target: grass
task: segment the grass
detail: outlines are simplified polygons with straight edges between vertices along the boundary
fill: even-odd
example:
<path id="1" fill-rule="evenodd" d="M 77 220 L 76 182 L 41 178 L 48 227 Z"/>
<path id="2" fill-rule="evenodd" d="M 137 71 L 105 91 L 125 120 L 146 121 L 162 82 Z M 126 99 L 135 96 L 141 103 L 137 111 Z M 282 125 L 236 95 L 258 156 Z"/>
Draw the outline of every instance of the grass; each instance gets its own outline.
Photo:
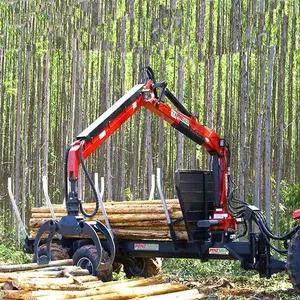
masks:
<path id="1" fill-rule="evenodd" d="M 253 271 L 247 271 L 242 269 L 238 261 L 228 261 L 214 260 L 202 263 L 199 259 L 165 259 L 163 262 L 163 272 L 166 276 L 170 276 L 173 280 L 181 282 L 192 288 L 196 288 L 204 295 L 204 299 L 264 299 L 268 300 L 275 299 L 300 299 L 300 296 L 292 289 L 292 285 L 287 274 L 283 272 L 273 275 L 270 279 L 260 278 L 257 272 Z"/>

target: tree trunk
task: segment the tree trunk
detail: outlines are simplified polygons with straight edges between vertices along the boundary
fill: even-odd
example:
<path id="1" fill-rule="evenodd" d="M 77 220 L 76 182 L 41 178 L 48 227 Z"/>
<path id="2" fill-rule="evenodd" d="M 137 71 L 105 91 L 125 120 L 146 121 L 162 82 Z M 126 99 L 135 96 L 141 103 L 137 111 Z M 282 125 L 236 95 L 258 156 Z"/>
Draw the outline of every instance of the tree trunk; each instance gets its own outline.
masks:
<path id="1" fill-rule="evenodd" d="M 184 60 L 182 56 L 180 54 L 178 60 L 179 60 L 178 71 L 178 101 L 181 103 L 183 103 L 184 95 L 184 70 L 183 66 Z M 178 169 L 182 169 L 184 168 L 183 163 L 183 138 L 182 133 L 178 132 L 177 135 L 177 167 Z"/>
<path id="2" fill-rule="evenodd" d="M 265 132 L 265 202 L 266 220 L 269 227 L 271 223 L 271 132 L 270 128 L 271 124 L 271 103 L 273 88 L 273 71 L 274 59 L 276 50 L 275 46 L 271 46 L 269 56 L 268 79 L 267 91 L 266 100 L 266 109 Z"/>
<path id="3" fill-rule="evenodd" d="M 110 26 L 108 23 L 107 32 L 107 36 L 105 54 L 105 93 L 106 108 L 107 110 L 110 106 L 110 59 L 109 48 L 110 42 L 109 43 L 110 30 Z M 107 189 L 107 200 L 111 200 L 112 198 L 112 182 L 111 161 L 111 138 L 108 138 L 106 142 L 106 167 Z"/>
<path id="4" fill-rule="evenodd" d="M 280 189 L 282 177 L 283 163 L 283 141 L 284 119 L 285 93 L 284 94 L 285 89 L 285 71 L 284 73 L 286 53 L 287 39 L 288 16 L 283 16 L 281 43 L 281 49 L 279 61 L 279 70 L 278 101 L 278 112 L 277 116 L 278 132 L 277 162 L 276 177 L 276 190 L 275 213 L 274 222 L 275 234 L 278 235 L 279 233 L 279 208 L 281 200 L 281 189 Z"/>
<path id="5" fill-rule="evenodd" d="M 257 120 L 256 130 L 255 147 L 254 172 L 255 170 L 254 181 L 254 188 L 253 192 L 254 196 L 254 205 L 259 208 L 261 208 L 261 197 L 260 193 L 261 189 L 261 148 L 262 141 L 261 141 L 263 126 L 263 104 L 264 100 L 265 80 L 265 57 L 266 49 L 264 49 L 261 58 L 261 67 L 260 67 L 262 71 L 260 81 L 260 93 L 258 113 Z"/>
<path id="6" fill-rule="evenodd" d="M 240 66 L 240 123 L 240 147 L 239 170 L 239 198 L 244 201 L 247 200 L 244 198 L 248 195 L 245 195 L 245 184 L 244 177 L 246 161 L 246 151 L 245 146 L 246 134 L 245 130 L 246 122 L 246 110 L 248 98 L 247 89 L 248 89 L 247 84 L 247 54 L 242 54 L 240 61 L 241 61 Z"/>

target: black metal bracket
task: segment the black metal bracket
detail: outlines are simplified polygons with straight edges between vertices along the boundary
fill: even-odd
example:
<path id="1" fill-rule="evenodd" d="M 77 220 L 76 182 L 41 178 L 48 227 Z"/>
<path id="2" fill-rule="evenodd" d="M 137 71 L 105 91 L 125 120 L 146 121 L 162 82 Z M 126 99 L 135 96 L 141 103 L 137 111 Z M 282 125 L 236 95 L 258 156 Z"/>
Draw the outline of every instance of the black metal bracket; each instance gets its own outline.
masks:
<path id="1" fill-rule="evenodd" d="M 253 205 L 250 205 L 246 206 L 246 208 L 244 214 L 244 219 L 247 221 L 251 221 L 253 219 L 252 216 L 254 211 L 260 211 L 260 209 Z"/>

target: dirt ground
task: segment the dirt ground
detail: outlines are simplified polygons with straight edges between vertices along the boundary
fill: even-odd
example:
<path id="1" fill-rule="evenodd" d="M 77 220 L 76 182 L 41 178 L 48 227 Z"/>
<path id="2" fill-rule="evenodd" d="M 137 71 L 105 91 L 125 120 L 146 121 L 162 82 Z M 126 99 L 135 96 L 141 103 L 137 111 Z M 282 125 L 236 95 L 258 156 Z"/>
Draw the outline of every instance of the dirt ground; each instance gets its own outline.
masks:
<path id="1" fill-rule="evenodd" d="M 269 280 L 261 279 L 261 285 L 259 277 L 255 276 L 250 276 L 249 278 L 245 277 L 219 278 L 221 277 L 211 278 L 200 278 L 196 280 L 191 280 L 174 278 L 170 278 L 171 281 L 175 281 L 183 283 L 190 288 L 197 288 L 204 299 L 210 300 L 225 299 L 247 299 L 260 300 L 283 299 L 300 299 L 300 293 L 294 290 L 287 276 L 280 276 L 277 278 Z"/>

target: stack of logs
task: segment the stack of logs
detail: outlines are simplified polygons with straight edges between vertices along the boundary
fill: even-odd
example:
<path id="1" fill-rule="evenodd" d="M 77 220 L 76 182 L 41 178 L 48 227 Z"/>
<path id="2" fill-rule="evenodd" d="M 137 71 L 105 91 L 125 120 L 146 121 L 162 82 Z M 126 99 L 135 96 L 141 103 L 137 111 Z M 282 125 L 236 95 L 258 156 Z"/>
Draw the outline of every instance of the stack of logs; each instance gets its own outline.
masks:
<path id="1" fill-rule="evenodd" d="M 108 215 L 109 221 L 114 233 L 115 237 L 121 239 L 169 239 L 171 238 L 162 203 L 160 200 L 145 201 L 129 201 L 121 202 L 117 201 L 111 202 L 105 202 L 105 208 Z M 50 211 L 48 207 L 32 208 L 32 215 L 29 223 L 32 239 L 36 236 L 38 230 L 44 222 L 51 219 Z M 172 221 L 174 221 L 182 217 L 182 213 L 178 199 L 167 199 L 168 210 Z M 183 220 L 180 223 L 174 226 L 176 233 L 177 239 L 184 240 L 188 239 Z M 54 211 L 57 219 L 59 219 L 67 214 L 66 209 L 63 205 L 53 205 Z M 87 220 L 98 220 L 104 223 L 104 218 L 100 209 L 95 217 Z M 94 210 L 94 204 L 85 204 L 85 209 L 89 214 Z"/>
<path id="2" fill-rule="evenodd" d="M 97 277 L 89 275 L 88 271 L 72 265 L 72 260 L 67 260 L 63 261 L 54 261 L 47 265 L 41 265 L 33 264 L 9 266 L 0 266 L 0 299 L 39 299 L 43 300 L 64 299 L 79 299 L 83 300 L 92 299 L 108 300 L 116 299 L 142 299 L 146 300 L 181 299 L 200 299 L 201 296 L 197 290 L 188 290 L 185 285 L 173 283 L 168 283 L 166 279 L 161 276 L 157 276 L 145 279 L 135 279 L 120 281 L 116 281 L 104 283 L 99 281 Z"/>

